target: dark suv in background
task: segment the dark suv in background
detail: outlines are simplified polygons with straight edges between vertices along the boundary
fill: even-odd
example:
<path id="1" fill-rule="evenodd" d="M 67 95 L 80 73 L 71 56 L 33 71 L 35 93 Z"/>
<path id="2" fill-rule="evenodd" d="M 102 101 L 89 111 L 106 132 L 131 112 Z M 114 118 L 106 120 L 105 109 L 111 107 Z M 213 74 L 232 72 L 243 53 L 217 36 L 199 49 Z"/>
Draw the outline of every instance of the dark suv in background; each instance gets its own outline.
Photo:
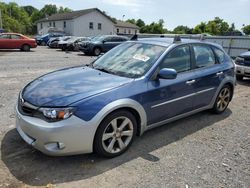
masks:
<path id="1" fill-rule="evenodd" d="M 92 41 L 84 42 L 79 46 L 79 50 L 80 50 L 86 54 L 92 54 L 96 56 L 100 55 L 102 52 L 106 52 L 110 50 L 114 47 L 120 44 L 129 40 L 130 39 L 124 36 L 106 35 L 102 35 L 104 36 L 97 36 L 92 39 L 90 40 Z"/>

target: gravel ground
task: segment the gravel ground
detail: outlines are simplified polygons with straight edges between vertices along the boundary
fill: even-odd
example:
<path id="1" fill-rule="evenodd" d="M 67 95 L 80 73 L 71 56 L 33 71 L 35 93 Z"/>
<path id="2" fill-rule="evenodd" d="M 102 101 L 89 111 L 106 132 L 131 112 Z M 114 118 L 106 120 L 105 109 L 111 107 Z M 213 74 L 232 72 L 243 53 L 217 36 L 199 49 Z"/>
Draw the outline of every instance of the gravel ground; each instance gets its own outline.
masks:
<path id="1" fill-rule="evenodd" d="M 89 63 L 93 59 L 83 55 L 79 52 L 67 53 L 41 47 L 27 53 L 17 51 L 0 51 L 0 113 L 1 117 L 0 126 L 0 140 L 1 144 L 0 163 L 0 187 L 78 187 L 158 187 L 181 187 L 186 188 L 199 187 L 212 187 L 223 188 L 230 187 L 237 188 L 250 188 L 250 79 L 238 83 L 233 100 L 223 115 L 214 115 L 208 112 L 203 112 L 147 132 L 141 137 L 137 138 L 130 149 L 122 156 L 112 159 L 104 159 L 92 154 L 67 157 L 49 157 L 35 150 L 22 141 L 15 129 L 15 123 L 14 108 L 19 90 L 32 80 L 45 73 L 61 68 Z"/>

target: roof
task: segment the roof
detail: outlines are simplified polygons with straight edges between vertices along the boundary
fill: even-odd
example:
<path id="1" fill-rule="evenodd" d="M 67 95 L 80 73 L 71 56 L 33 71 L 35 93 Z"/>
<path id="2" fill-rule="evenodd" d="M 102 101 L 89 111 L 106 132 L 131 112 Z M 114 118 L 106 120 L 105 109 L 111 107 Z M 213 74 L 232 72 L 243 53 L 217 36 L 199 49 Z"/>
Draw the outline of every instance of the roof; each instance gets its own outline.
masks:
<path id="1" fill-rule="evenodd" d="M 115 26 L 118 27 L 131 28 L 135 29 L 139 29 L 140 28 L 136 25 L 128 22 L 125 22 L 117 20 Z"/>
<path id="2" fill-rule="evenodd" d="M 42 22 L 52 21 L 67 20 L 71 20 L 78 17 L 85 15 L 92 12 L 97 11 L 100 13 L 112 22 L 115 23 L 112 19 L 103 12 L 97 8 L 90 8 L 92 9 L 87 9 L 75 11 L 70 12 L 66 13 L 60 13 L 54 14 L 46 18 L 41 19 L 37 21 L 37 23 Z"/>

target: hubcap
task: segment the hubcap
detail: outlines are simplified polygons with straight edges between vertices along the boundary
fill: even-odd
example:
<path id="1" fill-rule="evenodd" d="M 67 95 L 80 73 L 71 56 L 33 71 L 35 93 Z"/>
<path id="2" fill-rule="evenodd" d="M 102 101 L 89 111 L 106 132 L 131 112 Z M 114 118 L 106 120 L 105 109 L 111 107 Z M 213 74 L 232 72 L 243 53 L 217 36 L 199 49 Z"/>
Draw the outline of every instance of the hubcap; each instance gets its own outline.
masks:
<path id="1" fill-rule="evenodd" d="M 117 153 L 121 151 L 127 147 L 131 141 L 133 136 L 133 125 L 131 120 L 126 117 L 120 117 L 116 118 L 109 123 L 104 131 L 102 138 L 102 145 L 106 152 L 111 153 Z"/>
<path id="2" fill-rule="evenodd" d="M 230 100 L 230 90 L 227 88 L 223 88 L 225 89 L 222 89 L 219 95 L 217 102 L 217 107 L 219 111 L 221 111 L 225 110 L 225 109 L 227 106 Z"/>

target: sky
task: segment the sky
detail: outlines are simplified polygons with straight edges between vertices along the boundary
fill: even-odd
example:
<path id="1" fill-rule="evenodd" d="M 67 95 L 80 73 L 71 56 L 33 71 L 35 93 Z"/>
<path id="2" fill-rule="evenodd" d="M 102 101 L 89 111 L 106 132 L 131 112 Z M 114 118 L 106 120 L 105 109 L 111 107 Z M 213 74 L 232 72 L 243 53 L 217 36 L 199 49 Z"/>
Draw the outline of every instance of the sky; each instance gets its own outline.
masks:
<path id="1" fill-rule="evenodd" d="M 31 5 L 39 9 L 43 7 L 46 4 L 55 4 L 59 6 L 67 7 L 73 10 L 79 10 L 89 8 L 98 8 L 113 17 L 123 20 L 132 19 L 130 18 L 138 19 L 140 18 L 148 24 L 154 21 L 156 22 L 160 19 L 163 19 L 165 23 L 164 25 L 167 29 L 171 30 L 180 25 L 186 25 L 189 27 L 193 27 L 203 21 L 207 22 L 217 16 L 228 22 L 229 24 L 234 23 L 237 29 L 241 29 L 243 24 L 250 25 L 250 0 L 0 0 L 0 2 L 15 2 L 22 6 L 27 5 Z"/>

